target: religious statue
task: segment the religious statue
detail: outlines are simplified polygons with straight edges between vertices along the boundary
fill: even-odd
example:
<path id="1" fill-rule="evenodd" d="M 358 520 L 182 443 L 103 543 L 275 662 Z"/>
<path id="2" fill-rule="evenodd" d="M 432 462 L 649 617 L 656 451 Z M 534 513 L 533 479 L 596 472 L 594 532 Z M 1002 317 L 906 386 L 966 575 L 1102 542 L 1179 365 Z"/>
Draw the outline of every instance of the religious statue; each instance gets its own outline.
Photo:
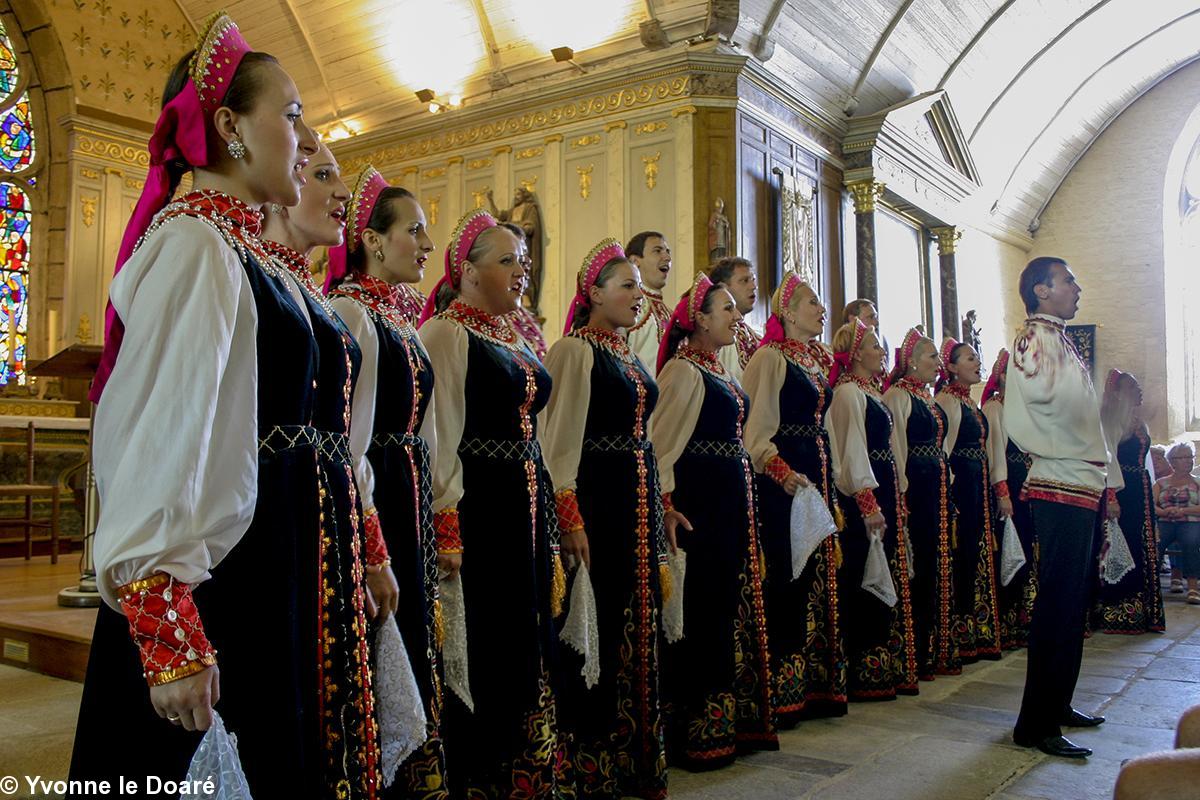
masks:
<path id="1" fill-rule="evenodd" d="M 981 354 L 981 329 L 977 328 L 977 315 L 976 310 L 972 309 L 967 311 L 962 321 L 962 342 L 971 345 L 977 353 Z"/>
<path id="2" fill-rule="evenodd" d="M 729 255 L 730 233 L 730 223 L 724 213 L 725 201 L 718 196 L 714 204 L 714 208 L 708 223 L 708 243 L 710 263 L 714 263 L 720 259 Z"/>
<path id="3" fill-rule="evenodd" d="M 511 222 L 521 227 L 525 234 L 529 262 L 527 266 L 528 288 L 524 298 L 524 303 L 534 315 L 540 318 L 540 296 L 542 285 L 544 259 L 543 261 L 542 224 L 539 204 L 533 192 L 524 186 L 518 186 L 514 191 L 512 208 L 508 210 L 497 210 L 491 189 L 487 193 L 491 213 L 501 222 Z"/>

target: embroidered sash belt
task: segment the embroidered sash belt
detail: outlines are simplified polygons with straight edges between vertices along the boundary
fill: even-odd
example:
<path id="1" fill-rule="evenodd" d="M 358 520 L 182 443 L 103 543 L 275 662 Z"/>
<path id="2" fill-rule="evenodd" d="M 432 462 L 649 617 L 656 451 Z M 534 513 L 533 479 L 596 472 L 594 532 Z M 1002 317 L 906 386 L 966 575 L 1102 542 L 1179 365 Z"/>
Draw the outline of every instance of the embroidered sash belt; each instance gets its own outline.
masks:
<path id="1" fill-rule="evenodd" d="M 466 439 L 459 445 L 459 452 L 490 459 L 505 461 L 521 461 L 538 460 L 541 456 L 540 444 L 536 441 L 518 440 Z"/>
<path id="2" fill-rule="evenodd" d="M 929 444 L 914 445 L 908 451 L 910 459 L 919 459 L 940 460 L 944 454 L 943 450 L 935 445 Z"/>
<path id="3" fill-rule="evenodd" d="M 952 457 L 956 457 L 981 462 L 985 460 L 985 451 L 981 448 L 976 447 L 974 448 L 956 448 L 952 453 Z"/>
<path id="4" fill-rule="evenodd" d="M 738 459 L 749 458 L 740 440 L 690 440 L 683 453 L 695 455 L 703 455 Z"/>
<path id="5" fill-rule="evenodd" d="M 814 424 L 781 424 L 778 429 L 776 436 L 781 437 L 814 439 L 828 437 L 828 432 L 823 426 Z"/>
<path id="6" fill-rule="evenodd" d="M 583 442 L 583 452 L 627 452 L 648 451 L 652 446 L 648 439 L 636 439 L 631 436 L 624 436 L 615 435 L 593 438 L 586 438 Z"/>

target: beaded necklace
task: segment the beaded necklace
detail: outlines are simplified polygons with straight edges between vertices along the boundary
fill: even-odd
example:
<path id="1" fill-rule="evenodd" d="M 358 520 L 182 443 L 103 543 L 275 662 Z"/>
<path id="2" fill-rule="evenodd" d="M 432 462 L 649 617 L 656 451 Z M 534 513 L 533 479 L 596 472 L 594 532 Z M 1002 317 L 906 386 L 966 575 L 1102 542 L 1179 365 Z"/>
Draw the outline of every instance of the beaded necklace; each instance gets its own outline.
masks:
<path id="1" fill-rule="evenodd" d="M 590 326 L 586 326 L 572 331 L 568 336 L 583 340 L 607 352 L 623 363 L 630 364 L 634 362 L 636 357 L 626 342 L 624 337 L 616 332 Z"/>

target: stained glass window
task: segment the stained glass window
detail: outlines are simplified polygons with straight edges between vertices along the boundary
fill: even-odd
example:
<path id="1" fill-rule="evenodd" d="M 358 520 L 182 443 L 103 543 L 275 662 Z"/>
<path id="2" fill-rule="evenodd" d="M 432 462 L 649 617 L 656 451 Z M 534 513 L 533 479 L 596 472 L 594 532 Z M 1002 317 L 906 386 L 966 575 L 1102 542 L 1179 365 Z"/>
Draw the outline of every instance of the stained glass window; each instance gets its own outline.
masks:
<path id="1" fill-rule="evenodd" d="M 5 385 L 14 380 L 25 383 L 26 351 L 28 324 L 28 295 L 27 290 L 31 213 L 27 196 L 18 186 L 0 182 L 0 385 Z"/>
<path id="2" fill-rule="evenodd" d="M 19 76 L 18 67 L 14 50 L 2 20 L 0 20 L 0 103 L 6 102 L 16 88 Z"/>
<path id="3" fill-rule="evenodd" d="M 24 94 L 14 106 L 0 112 L 0 166 L 11 172 L 18 172 L 28 167 L 32 162 L 35 154 L 33 132 L 28 94 Z"/>

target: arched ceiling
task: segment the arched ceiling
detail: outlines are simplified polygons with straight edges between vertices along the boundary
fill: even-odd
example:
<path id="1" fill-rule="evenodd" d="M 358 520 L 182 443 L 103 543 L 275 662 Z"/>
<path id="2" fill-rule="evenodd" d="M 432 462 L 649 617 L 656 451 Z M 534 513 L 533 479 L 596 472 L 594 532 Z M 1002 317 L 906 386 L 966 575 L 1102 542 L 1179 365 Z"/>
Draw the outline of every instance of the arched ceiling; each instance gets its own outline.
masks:
<path id="1" fill-rule="evenodd" d="M 983 180 L 983 189 L 971 200 L 976 216 L 1014 233 L 1036 230 L 1038 217 L 1078 158 L 1121 111 L 1163 77 L 1200 56 L 1200 6 L 1194 0 L 520 0 L 176 0 L 196 25 L 215 9 L 227 8 L 253 46 L 277 54 L 294 75 L 306 101 L 306 115 L 321 129 L 375 130 L 409 120 L 424 110 L 414 92 L 432 89 L 443 102 L 458 93 L 471 104 L 520 91 L 523 86 L 570 78 L 572 67 L 554 62 L 548 50 L 565 44 L 588 69 L 614 68 L 648 53 L 639 37 L 639 25 L 653 18 L 661 25 L 672 48 L 687 48 L 684 40 L 702 32 L 709 15 L 739 20 L 732 39 L 742 53 L 765 57 L 765 67 L 837 126 L 851 115 L 867 115 L 933 89 L 946 89 Z"/>

